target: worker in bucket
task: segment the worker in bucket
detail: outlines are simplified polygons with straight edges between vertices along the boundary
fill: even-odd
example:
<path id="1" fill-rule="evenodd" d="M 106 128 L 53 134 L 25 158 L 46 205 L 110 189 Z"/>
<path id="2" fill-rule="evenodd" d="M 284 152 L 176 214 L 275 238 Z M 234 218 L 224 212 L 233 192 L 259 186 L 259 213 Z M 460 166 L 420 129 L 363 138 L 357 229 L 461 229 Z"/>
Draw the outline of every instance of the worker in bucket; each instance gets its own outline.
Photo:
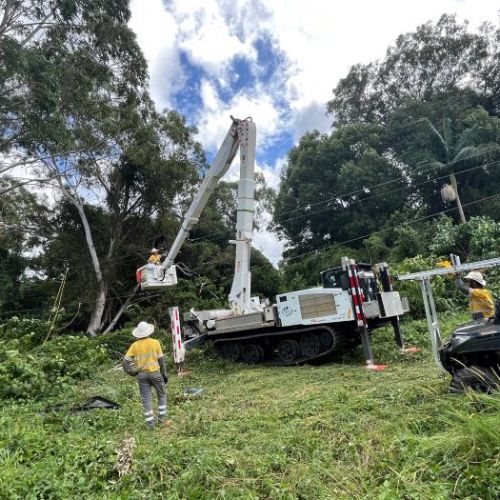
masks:
<path id="1" fill-rule="evenodd" d="M 150 258 L 149 256 L 148 262 L 155 265 L 160 264 L 161 258 L 161 254 L 160 254 L 158 249 L 156 248 L 152 248 Z"/>
<path id="2" fill-rule="evenodd" d="M 144 322 L 140 322 L 136 328 L 132 331 L 132 335 L 138 340 L 131 344 L 123 360 L 123 368 L 129 374 L 134 376 L 137 375 L 140 394 L 144 409 L 144 413 L 146 424 L 150 429 L 154 427 L 155 423 L 155 419 L 153 410 L 152 389 L 155 389 L 158 401 L 158 422 L 165 425 L 170 425 L 172 421 L 166 419 L 167 411 L 167 403 L 166 384 L 168 380 L 168 376 L 166 371 L 164 355 L 159 341 L 150 337 L 154 331 L 154 325 Z"/>
<path id="3" fill-rule="evenodd" d="M 489 290 L 485 288 L 486 283 L 481 272 L 477 271 L 471 271 L 465 276 L 464 280 L 457 278 L 455 283 L 460 290 L 469 297 L 469 308 L 473 320 L 478 320 L 494 316 L 495 312 L 495 308 L 492 294 Z"/>

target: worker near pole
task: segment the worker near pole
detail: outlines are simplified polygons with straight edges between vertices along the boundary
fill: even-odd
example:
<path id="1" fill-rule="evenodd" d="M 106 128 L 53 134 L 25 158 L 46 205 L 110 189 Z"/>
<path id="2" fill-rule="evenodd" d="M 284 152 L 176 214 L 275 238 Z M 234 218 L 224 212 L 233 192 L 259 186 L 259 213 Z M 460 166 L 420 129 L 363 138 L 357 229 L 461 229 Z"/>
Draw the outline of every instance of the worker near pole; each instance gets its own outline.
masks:
<path id="1" fill-rule="evenodd" d="M 160 264 L 161 258 L 161 254 L 160 254 L 158 249 L 156 248 L 152 248 L 150 258 L 149 256 L 148 262 L 156 265 L 159 264 Z"/>
<path id="2" fill-rule="evenodd" d="M 154 325 L 144 322 L 140 322 L 136 328 L 132 331 L 132 335 L 139 340 L 131 344 L 123 360 L 123 368 L 130 375 L 137 376 L 140 394 L 143 403 L 145 420 L 146 424 L 149 429 L 153 428 L 155 424 L 155 419 L 153 410 L 152 389 L 155 389 L 158 401 L 158 422 L 165 425 L 170 425 L 172 421 L 166 419 L 167 411 L 167 403 L 166 384 L 168 381 L 168 376 L 166 371 L 164 355 L 160 344 L 158 340 L 150 338 L 154 331 Z"/>
<path id="3" fill-rule="evenodd" d="M 485 288 L 486 283 L 481 272 L 477 271 L 472 271 L 467 274 L 463 281 L 459 276 L 455 282 L 460 291 L 469 296 L 469 308 L 473 320 L 478 320 L 494 316 L 495 312 L 495 308 L 492 294 L 489 290 Z"/>

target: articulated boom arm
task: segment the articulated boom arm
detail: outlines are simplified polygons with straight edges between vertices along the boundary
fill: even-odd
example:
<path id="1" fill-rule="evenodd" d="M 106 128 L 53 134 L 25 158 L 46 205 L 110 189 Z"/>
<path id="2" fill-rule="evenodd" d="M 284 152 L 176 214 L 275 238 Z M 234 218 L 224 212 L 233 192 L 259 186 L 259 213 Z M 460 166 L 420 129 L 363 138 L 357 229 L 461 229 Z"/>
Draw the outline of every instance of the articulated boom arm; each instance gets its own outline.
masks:
<path id="1" fill-rule="evenodd" d="M 239 145 L 238 130 L 239 120 L 234 120 L 215 158 L 191 204 L 189 209 L 185 216 L 180 229 L 169 251 L 163 264 L 167 268 L 171 266 L 193 226 L 198 223 L 200 216 L 219 181 L 228 170 L 236 154 Z"/>
<path id="2" fill-rule="evenodd" d="M 236 313 L 251 312 L 254 308 L 250 299 L 251 292 L 250 257 L 253 224 L 254 202 L 254 173 L 256 138 L 256 126 L 250 118 L 242 120 L 231 117 L 233 121 L 225 138 L 186 214 L 180 229 L 163 263 L 155 266 L 150 264 L 142 267 L 138 271 L 143 289 L 155 289 L 172 285 L 177 282 L 174 263 L 176 257 L 192 228 L 199 220 L 201 214 L 218 183 L 229 169 L 239 147 L 240 150 L 240 178 L 238 190 L 237 225 L 236 239 L 230 242 L 236 244 L 235 274 L 229 298 L 230 305 Z"/>

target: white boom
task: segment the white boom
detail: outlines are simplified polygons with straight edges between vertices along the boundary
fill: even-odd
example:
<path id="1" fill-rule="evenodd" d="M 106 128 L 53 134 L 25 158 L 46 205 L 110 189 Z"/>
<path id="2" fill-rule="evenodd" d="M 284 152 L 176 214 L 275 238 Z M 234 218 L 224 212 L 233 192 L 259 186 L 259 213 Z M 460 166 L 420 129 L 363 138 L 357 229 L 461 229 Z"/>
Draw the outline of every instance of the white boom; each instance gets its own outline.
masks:
<path id="1" fill-rule="evenodd" d="M 240 177 L 238 191 L 236 238 L 230 242 L 236 245 L 235 269 L 232 287 L 229 296 L 229 300 L 231 307 L 236 314 L 245 314 L 253 311 L 256 307 L 251 300 L 250 254 L 253 229 L 254 201 L 254 174 L 256 139 L 256 126 L 250 117 L 242 120 L 231 117 L 232 123 L 228 132 L 186 214 L 180 229 L 163 263 L 159 265 L 148 264 L 138 269 L 138 278 L 143 289 L 156 289 L 177 284 L 177 279 L 174 261 L 184 242 L 189 235 L 191 229 L 199 220 L 200 216 L 219 181 L 229 169 L 239 147 L 240 150 Z"/>

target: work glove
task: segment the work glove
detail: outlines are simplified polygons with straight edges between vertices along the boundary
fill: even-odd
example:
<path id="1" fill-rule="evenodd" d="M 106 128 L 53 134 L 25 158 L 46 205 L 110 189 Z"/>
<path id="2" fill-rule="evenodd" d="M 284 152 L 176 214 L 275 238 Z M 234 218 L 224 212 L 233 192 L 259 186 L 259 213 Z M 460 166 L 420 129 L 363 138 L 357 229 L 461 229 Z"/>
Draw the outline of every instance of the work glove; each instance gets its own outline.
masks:
<path id="1" fill-rule="evenodd" d="M 166 385 L 168 382 L 168 375 L 166 374 L 162 374 L 163 379 Z"/>

